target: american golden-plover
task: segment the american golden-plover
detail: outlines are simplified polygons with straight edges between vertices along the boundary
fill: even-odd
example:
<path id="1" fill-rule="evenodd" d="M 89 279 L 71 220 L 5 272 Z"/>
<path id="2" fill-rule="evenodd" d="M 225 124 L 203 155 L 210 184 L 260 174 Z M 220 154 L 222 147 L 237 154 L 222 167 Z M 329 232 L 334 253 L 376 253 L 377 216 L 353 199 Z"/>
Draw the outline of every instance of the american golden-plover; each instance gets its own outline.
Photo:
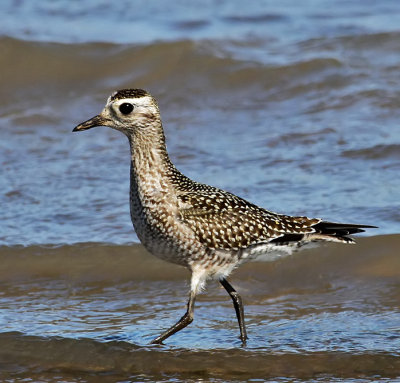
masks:
<path id="1" fill-rule="evenodd" d="M 124 89 L 116 92 L 109 97 L 105 107 L 100 114 L 76 126 L 73 131 L 82 131 L 98 126 L 105 126 L 118 130 L 126 135 L 129 141 L 131 152 L 130 191 L 130 209 L 132 222 L 138 237 L 142 243 L 151 253 L 164 260 L 185 266 L 191 271 L 191 286 L 186 312 L 178 322 L 151 342 L 161 343 L 170 336 L 185 327 L 193 321 L 195 297 L 209 279 L 217 279 L 231 296 L 239 324 L 241 341 L 244 345 L 247 338 L 242 301 L 240 296 L 226 279 L 233 270 L 242 263 L 249 260 L 273 260 L 278 256 L 287 255 L 311 243 L 326 241 L 353 243 L 354 241 L 349 235 L 361 232 L 373 226 L 350 224 L 333 223 L 314 218 L 278 214 L 259 207 L 237 196 L 218 188 L 196 182 L 183 175 L 172 163 L 167 152 L 163 128 L 157 101 L 147 92 L 140 89 Z"/>

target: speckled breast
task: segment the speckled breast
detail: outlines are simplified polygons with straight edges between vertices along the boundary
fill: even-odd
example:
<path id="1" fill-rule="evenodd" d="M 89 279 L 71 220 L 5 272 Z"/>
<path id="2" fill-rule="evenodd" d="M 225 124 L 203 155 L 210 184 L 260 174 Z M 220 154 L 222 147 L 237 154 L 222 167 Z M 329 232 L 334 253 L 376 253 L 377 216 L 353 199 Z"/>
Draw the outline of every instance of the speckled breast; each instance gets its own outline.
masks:
<path id="1" fill-rule="evenodd" d="M 185 266 L 189 266 L 193 260 L 206 252 L 205 247 L 195 240 L 194 233 L 181 222 L 178 217 L 177 207 L 170 200 L 168 204 L 161 200 L 157 200 L 153 199 L 148 196 L 145 198 L 138 192 L 137 188 L 131 188 L 130 199 L 130 203 L 131 219 L 137 235 L 142 243 L 150 253 L 158 257 L 167 261 Z"/>

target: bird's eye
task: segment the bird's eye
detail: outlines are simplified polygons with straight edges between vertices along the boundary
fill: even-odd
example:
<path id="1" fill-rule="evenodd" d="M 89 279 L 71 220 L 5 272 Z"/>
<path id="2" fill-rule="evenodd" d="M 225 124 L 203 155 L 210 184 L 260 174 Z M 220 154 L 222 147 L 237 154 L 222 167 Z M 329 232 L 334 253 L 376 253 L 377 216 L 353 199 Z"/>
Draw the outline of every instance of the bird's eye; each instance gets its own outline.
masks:
<path id="1" fill-rule="evenodd" d="M 119 107 L 120 112 L 125 115 L 127 115 L 131 113 L 133 111 L 134 107 L 132 104 L 128 103 L 122 103 Z"/>

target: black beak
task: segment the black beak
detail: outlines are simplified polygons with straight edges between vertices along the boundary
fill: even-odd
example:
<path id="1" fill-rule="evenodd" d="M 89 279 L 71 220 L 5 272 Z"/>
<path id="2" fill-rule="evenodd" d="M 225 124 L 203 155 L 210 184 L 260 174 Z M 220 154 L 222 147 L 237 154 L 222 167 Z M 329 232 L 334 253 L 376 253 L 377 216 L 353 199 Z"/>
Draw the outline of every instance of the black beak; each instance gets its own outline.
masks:
<path id="1" fill-rule="evenodd" d="M 102 117 L 99 115 L 97 115 L 92 118 L 76 126 L 73 130 L 73 132 L 82 131 L 90 129 L 97 126 L 105 126 L 107 125 L 107 121 Z"/>

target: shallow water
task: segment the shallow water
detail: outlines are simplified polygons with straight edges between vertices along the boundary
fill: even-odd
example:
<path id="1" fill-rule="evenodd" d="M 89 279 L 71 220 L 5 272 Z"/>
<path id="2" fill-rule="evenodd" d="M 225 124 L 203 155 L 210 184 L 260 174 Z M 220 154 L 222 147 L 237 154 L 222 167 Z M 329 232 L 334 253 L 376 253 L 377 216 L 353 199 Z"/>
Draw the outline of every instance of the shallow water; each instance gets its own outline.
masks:
<path id="1" fill-rule="evenodd" d="M 0 378 L 4 381 L 159 381 L 235 381 L 264 379 L 278 382 L 395 381 L 399 375 L 399 235 L 399 225 L 400 155 L 399 102 L 400 76 L 399 1 L 318 1 L 250 2 L 226 1 L 188 2 L 121 1 L 114 3 L 85 0 L 78 3 L 62 1 L 21 2 L 2 1 L 0 11 L 4 16 L 0 28 L 0 167 L 0 308 Z M 155 259 L 139 247 L 128 216 L 129 150 L 125 137 L 105 127 L 79 134 L 70 133 L 76 124 L 98 113 L 112 90 L 140 86 L 152 92 L 159 102 L 171 157 L 181 171 L 197 180 L 221 187 L 274 211 L 380 226 L 354 246 L 328 246 L 270 264 L 247 264 L 235 273 L 231 281 L 244 297 L 250 342 L 245 350 L 239 347 L 237 324 L 229 297 L 213 282 L 197 302 L 194 323 L 160 347 L 148 346 L 149 341 L 183 314 L 188 286 L 188 272 Z"/>
<path id="2" fill-rule="evenodd" d="M 397 376 L 400 366 L 400 305 L 400 260 L 398 256 L 399 235 L 361 238 L 357 246 L 332 245 L 273 263 L 249 264 L 242 266 L 231 279 L 244 298 L 249 336 L 247 347 L 240 347 L 239 334 L 232 304 L 225 291 L 214 283 L 210 283 L 206 292 L 198 297 L 193 325 L 167 340 L 163 346 L 148 346 L 149 341 L 179 318 L 184 311 L 188 286 L 188 273 L 182 268 L 165 263 L 146 253 L 140 245 L 132 246 L 89 243 L 59 246 L 0 247 L 1 313 L 1 348 L 0 359 L 6 367 L 3 378 L 40 372 L 44 377 L 56 369 L 61 376 L 80 377 L 98 376 L 96 381 L 116 381 L 126 375 L 133 381 L 145 381 L 198 378 L 213 381 L 256 378 L 295 377 L 303 381 L 332 381 L 332 377 L 355 378 L 372 375 L 392 379 Z M 318 375 L 322 380 L 313 380 Z"/>

